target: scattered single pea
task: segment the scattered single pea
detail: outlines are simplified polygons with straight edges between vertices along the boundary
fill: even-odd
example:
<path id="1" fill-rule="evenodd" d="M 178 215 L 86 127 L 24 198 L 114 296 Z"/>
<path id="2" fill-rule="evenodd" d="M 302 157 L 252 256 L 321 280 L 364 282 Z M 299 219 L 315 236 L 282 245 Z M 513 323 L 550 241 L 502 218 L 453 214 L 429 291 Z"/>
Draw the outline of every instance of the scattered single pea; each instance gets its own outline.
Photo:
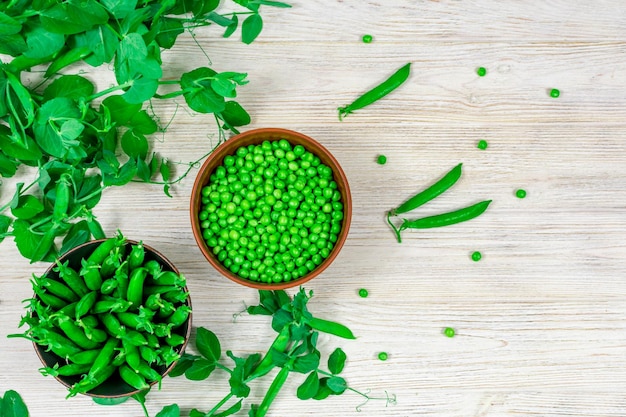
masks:
<path id="1" fill-rule="evenodd" d="M 372 35 L 367 34 L 362 37 L 362 41 L 365 43 L 371 43 L 373 39 Z"/>
<path id="2" fill-rule="evenodd" d="M 479 67 L 476 71 L 479 76 L 481 77 L 485 76 L 487 72 L 486 68 L 482 67 Z"/>
<path id="3" fill-rule="evenodd" d="M 522 199 L 526 197 L 527 193 L 526 191 L 522 189 L 518 189 L 516 192 L 516 197 Z"/>
<path id="4" fill-rule="evenodd" d="M 480 261 L 482 257 L 482 256 L 481 252 L 477 251 L 474 251 L 471 256 L 472 260 L 476 262 Z"/>
<path id="5" fill-rule="evenodd" d="M 488 146 L 488 142 L 485 140 L 479 140 L 477 144 L 477 148 L 482 150 L 486 150 Z"/>
<path id="6" fill-rule="evenodd" d="M 455 331 L 454 329 L 450 327 L 446 327 L 444 330 L 444 335 L 450 338 L 451 338 L 455 336 Z"/>
<path id="7" fill-rule="evenodd" d="M 378 359 L 382 361 L 386 361 L 388 358 L 388 354 L 385 352 L 380 352 L 378 355 Z"/>
<path id="8" fill-rule="evenodd" d="M 557 89 L 551 89 L 550 92 L 550 96 L 554 98 L 558 98 L 560 95 L 560 91 Z"/>
<path id="9" fill-rule="evenodd" d="M 381 165 L 387 164 L 386 163 L 387 159 L 386 156 L 382 155 L 379 155 L 377 158 L 377 163 Z"/>
<path id="10" fill-rule="evenodd" d="M 363 288 L 362 287 L 359 291 L 359 296 L 363 298 L 369 297 L 368 296 L 369 294 L 367 289 Z"/>

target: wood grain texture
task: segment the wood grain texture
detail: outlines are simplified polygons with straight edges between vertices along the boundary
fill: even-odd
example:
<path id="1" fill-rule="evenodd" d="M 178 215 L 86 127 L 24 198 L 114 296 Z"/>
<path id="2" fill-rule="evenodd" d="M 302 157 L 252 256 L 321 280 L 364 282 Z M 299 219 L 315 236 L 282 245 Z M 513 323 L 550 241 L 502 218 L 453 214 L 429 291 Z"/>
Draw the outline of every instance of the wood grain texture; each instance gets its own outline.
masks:
<path id="1" fill-rule="evenodd" d="M 615 0 L 595 1 L 420 1 L 294 0 L 292 9 L 264 9 L 265 30 L 252 46 L 221 37 L 220 27 L 196 29 L 195 38 L 212 61 L 210 65 L 189 34 L 163 55 L 167 79 L 202 65 L 248 73 L 251 83 L 240 89 L 239 100 L 253 116 L 251 128 L 272 126 L 298 130 L 317 139 L 337 157 L 349 178 L 355 208 L 348 242 L 333 265 L 307 286 L 316 292 L 310 309 L 323 317 L 338 318 L 359 336 L 355 342 L 322 336 L 319 349 L 327 353 L 341 345 L 349 355 L 345 373 L 351 386 L 377 397 L 395 393 L 396 405 L 373 400 L 356 411 L 363 398 L 353 393 L 319 402 L 300 402 L 293 394 L 301 378 L 291 378 L 270 412 L 271 416 L 604 417 L 626 416 L 626 9 L 626 2 Z M 264 350 L 274 338 L 266 318 L 236 314 L 255 301 L 256 292 L 224 280 L 203 258 L 190 233 L 189 198 L 195 174 L 194 169 L 166 198 L 159 187 L 140 184 L 106 191 L 95 212 L 108 234 L 119 228 L 128 236 L 160 249 L 187 276 L 194 306 L 194 324 L 210 328 L 221 338 L 223 347 L 241 355 Z M 111 408 L 95 405 L 86 396 L 65 400 L 66 390 L 54 380 L 38 374 L 39 362 L 29 341 L 3 337 L 16 331 L 23 309 L 20 300 L 30 297 L 29 275 L 43 272 L 47 265 L 27 263 L 9 240 L 0 244 L 0 391 L 15 389 L 21 392 L 34 416 L 140 416 L 139 406 L 131 402 Z M 384 220 L 384 214 L 458 164 L 463 161 L 464 176 L 451 190 L 417 211 L 415 217 L 451 210 L 488 198 L 494 200 L 486 214 L 472 221 L 447 228 L 407 232 L 399 245 Z M 216 139 L 212 117 L 189 113 L 182 100 L 154 105 L 164 124 L 173 117 L 166 133 L 155 137 L 153 149 L 177 163 L 177 173 L 210 150 Z M 217 373 L 211 383 L 169 378 L 148 402 L 151 415 L 174 401 L 187 411 L 194 407 L 206 411 L 226 393 L 227 375 Z M 336 109 L 378 83 L 406 62 L 412 62 L 412 75 L 405 85 L 383 100 L 338 122 Z M 113 81 L 107 73 L 87 68 L 86 75 L 104 88 Z M 259 402 L 270 381 L 260 381 L 252 387 L 251 401 Z M 458 330 L 453 339 L 441 335 L 447 325 Z M 557 100 L 548 96 L 549 88 L 559 88 L 563 94 Z M 484 253 L 480 263 L 469 259 L 475 249 Z M 490 144 L 484 152 L 475 147 L 481 138 Z M 383 167 L 374 162 L 380 153 L 389 159 Z M 515 198 L 517 188 L 528 190 L 526 199 Z M 361 43 L 362 34 L 374 35 L 374 43 Z M 474 71 L 481 65 L 489 71 L 482 79 Z M 357 294 L 359 288 L 368 288 L 370 296 L 364 299 Z M 386 363 L 376 359 L 379 351 L 389 352 Z M 11 197 L 2 191 L 0 201 Z"/>

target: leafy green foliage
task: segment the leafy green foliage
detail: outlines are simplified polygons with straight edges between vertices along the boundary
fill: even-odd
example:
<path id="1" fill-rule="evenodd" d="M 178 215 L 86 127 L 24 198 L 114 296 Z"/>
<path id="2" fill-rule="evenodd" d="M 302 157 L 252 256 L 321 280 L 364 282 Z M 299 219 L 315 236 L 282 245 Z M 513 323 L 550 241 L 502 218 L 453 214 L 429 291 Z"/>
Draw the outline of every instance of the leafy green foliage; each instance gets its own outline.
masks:
<path id="1" fill-rule="evenodd" d="M 17 391 L 9 390 L 4 393 L 3 397 L 0 397 L 0 416 L 5 417 L 28 417 L 29 415 L 27 408 L 21 397 Z"/>
<path id="2" fill-rule="evenodd" d="M 248 314 L 272 316 L 272 328 L 279 333 L 264 357 L 256 353 L 245 358 L 238 357 L 228 350 L 227 355 L 234 363 L 233 369 L 220 362 L 221 347 L 216 335 L 203 327 L 198 328 L 196 339 L 196 348 L 201 356 L 185 354 L 169 376 L 179 376 L 184 374 L 187 378 L 196 380 L 207 378 L 215 368 L 229 372 L 230 393 L 212 409 L 207 412 L 203 412 L 193 409 L 189 416 L 203 417 L 208 416 L 226 416 L 235 413 L 241 409 L 243 399 L 249 396 L 251 382 L 268 374 L 274 367 L 282 368 L 266 393 L 262 404 L 258 407 L 252 404 L 250 414 L 259 417 L 264 415 L 289 374 L 293 372 L 307 375 L 297 390 L 297 397 L 303 400 L 325 398 L 331 395 L 340 395 L 349 389 L 369 399 L 367 395 L 348 387 L 346 381 L 338 375 L 343 370 L 346 360 L 345 352 L 339 348 L 335 349 L 328 359 L 329 372 L 320 369 L 320 352 L 317 348 L 318 331 L 308 324 L 316 318 L 308 311 L 307 304 L 313 293 L 302 289 L 291 298 L 285 291 L 259 291 L 259 305 L 247 307 Z M 332 334 L 354 337 L 345 326 L 329 321 L 321 320 Z M 241 398 L 227 409 L 219 412 L 233 397 Z"/>
<path id="3" fill-rule="evenodd" d="M 92 212 L 107 187 L 124 186 L 136 180 L 161 184 L 166 195 L 171 197 L 170 188 L 188 173 L 175 178 L 172 164 L 151 150 L 154 141 L 149 136 L 161 130 L 158 119 L 145 109 L 153 99 L 168 99 L 182 95 L 192 111 L 215 114 L 220 141 L 225 138 L 225 130 L 238 133 L 237 128 L 250 123 L 250 116 L 236 100 L 237 88 L 247 83 L 246 74 L 230 71 L 219 73 L 207 67 L 201 67 L 181 75 L 179 80 L 163 80 L 161 50 L 174 47 L 177 37 L 186 31 L 215 23 L 225 27 L 231 35 L 238 27 L 240 13 L 248 16 L 242 25 L 242 38 L 247 44 L 257 37 L 262 27 L 259 6 L 288 7 L 285 3 L 260 1 L 236 1 L 245 11 L 219 13 L 220 0 L 170 0 L 158 2 L 141 2 L 137 0 L 89 0 L 41 1 L 19 0 L 0 3 L 0 53 L 11 56 L 9 62 L 0 62 L 0 179 L 14 176 L 22 165 L 37 167 L 36 179 L 17 188 L 11 201 L 0 207 L 0 241 L 12 235 L 20 253 L 32 261 L 52 259 L 72 246 L 106 234 Z M 100 92 L 86 77 L 75 74 L 63 74 L 63 70 L 72 64 L 111 67 L 117 84 Z M 163 84 L 177 84 L 180 89 L 166 94 L 158 93 Z M 35 66 L 43 66 L 46 70 L 25 78 L 24 73 Z M 58 197 L 57 186 L 62 177 L 69 190 Z"/>

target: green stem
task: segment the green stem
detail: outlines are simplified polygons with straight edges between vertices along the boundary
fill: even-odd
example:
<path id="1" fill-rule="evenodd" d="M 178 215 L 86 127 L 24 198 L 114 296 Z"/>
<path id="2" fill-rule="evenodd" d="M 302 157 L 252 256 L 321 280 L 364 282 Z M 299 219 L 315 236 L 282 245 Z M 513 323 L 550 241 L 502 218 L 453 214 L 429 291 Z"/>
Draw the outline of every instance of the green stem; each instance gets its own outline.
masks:
<path id="1" fill-rule="evenodd" d="M 230 400 L 233 396 L 232 392 L 228 394 L 220 401 L 210 410 L 204 415 L 208 417 L 211 416 L 221 408 L 226 402 Z"/>
<path id="2" fill-rule="evenodd" d="M 177 97 L 181 95 L 185 94 L 185 91 L 181 90 L 173 92 L 167 94 L 163 94 L 163 95 L 156 93 L 154 96 L 155 98 L 160 99 L 169 99 Z"/>
<path id="3" fill-rule="evenodd" d="M 220 369 L 230 374 L 234 373 L 232 372 L 234 371 L 220 363 L 216 363 L 216 368 Z"/>
<path id="4" fill-rule="evenodd" d="M 401 237 L 400 232 L 391 221 L 390 218 L 391 212 L 387 212 L 387 221 L 395 233 L 399 244 L 400 242 L 401 244 Z"/>
<path id="5" fill-rule="evenodd" d="M 103 96 L 111 93 L 131 86 L 132 84 L 131 82 L 127 82 L 120 85 L 114 86 L 99 92 L 87 97 L 85 101 L 89 102 L 93 100 Z"/>
<path id="6" fill-rule="evenodd" d="M 144 413 L 144 416 L 146 417 L 150 417 L 147 409 L 145 405 L 145 401 L 139 401 L 140 404 Z"/>

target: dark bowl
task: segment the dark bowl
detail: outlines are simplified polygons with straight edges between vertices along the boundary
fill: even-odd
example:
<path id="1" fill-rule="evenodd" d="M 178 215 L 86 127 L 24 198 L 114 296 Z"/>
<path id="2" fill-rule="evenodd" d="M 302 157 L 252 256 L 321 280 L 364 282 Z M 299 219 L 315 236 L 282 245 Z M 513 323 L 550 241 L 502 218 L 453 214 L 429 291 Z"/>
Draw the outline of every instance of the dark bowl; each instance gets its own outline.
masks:
<path id="1" fill-rule="evenodd" d="M 125 383 L 116 373 L 101 385 L 86 393 L 84 395 L 100 398 L 117 398 L 131 396 L 141 391 Z M 76 270 L 80 270 L 82 258 L 87 258 L 104 239 L 87 242 L 78 246 L 65 253 L 58 259 L 62 262 L 69 261 L 68 265 Z M 43 346 L 33 343 L 37 355 L 45 367 L 54 367 L 56 363 L 60 366 L 67 364 L 66 360 L 48 350 Z M 171 271 L 180 274 L 177 268 L 157 250 L 143 243 L 145 251 L 145 261 L 156 260 L 162 267 L 163 271 Z M 182 354 L 187 346 L 192 331 L 192 312 L 185 323 L 175 331 L 185 337 L 184 343 L 177 348 L 178 353 Z M 58 381 L 69 389 L 74 384 L 80 380 L 81 376 L 54 376 Z M 168 366 L 158 366 L 153 368 L 164 377 L 175 367 L 176 361 Z M 60 280 L 58 273 L 53 270 L 56 264 L 52 264 L 46 271 L 44 275 L 56 280 Z M 131 245 L 139 243 L 135 241 L 126 239 L 126 243 L 128 251 Z M 185 303 L 191 308 L 191 300 L 188 296 Z M 159 381 L 153 381 L 149 385 L 155 385 Z M 184 291 L 188 292 L 186 286 Z"/>
<path id="2" fill-rule="evenodd" d="M 233 137 L 217 147 L 205 161 L 199 171 L 194 184 L 191 195 L 190 214 L 193 234 L 199 248 L 211 265 L 227 278 L 239 284 L 257 289 L 270 290 L 277 290 L 300 286 L 322 273 L 335 259 L 341 250 L 348 235 L 352 213 L 352 201 L 347 177 L 335 157 L 317 141 L 301 133 L 289 130 L 277 128 L 263 128 L 244 132 Z M 255 281 L 241 277 L 227 269 L 217 258 L 203 238 L 198 214 L 202 204 L 201 190 L 209 181 L 210 176 L 218 166 L 222 165 L 224 158 L 235 153 L 239 147 L 259 144 L 265 141 L 271 141 L 285 139 L 293 145 L 301 145 L 308 151 L 320 158 L 321 162 L 332 169 L 334 181 L 338 184 L 337 190 L 341 193 L 341 201 L 343 205 L 343 218 L 340 231 L 334 246 L 328 257 L 313 270 L 297 279 L 275 283 L 267 283 Z"/>

